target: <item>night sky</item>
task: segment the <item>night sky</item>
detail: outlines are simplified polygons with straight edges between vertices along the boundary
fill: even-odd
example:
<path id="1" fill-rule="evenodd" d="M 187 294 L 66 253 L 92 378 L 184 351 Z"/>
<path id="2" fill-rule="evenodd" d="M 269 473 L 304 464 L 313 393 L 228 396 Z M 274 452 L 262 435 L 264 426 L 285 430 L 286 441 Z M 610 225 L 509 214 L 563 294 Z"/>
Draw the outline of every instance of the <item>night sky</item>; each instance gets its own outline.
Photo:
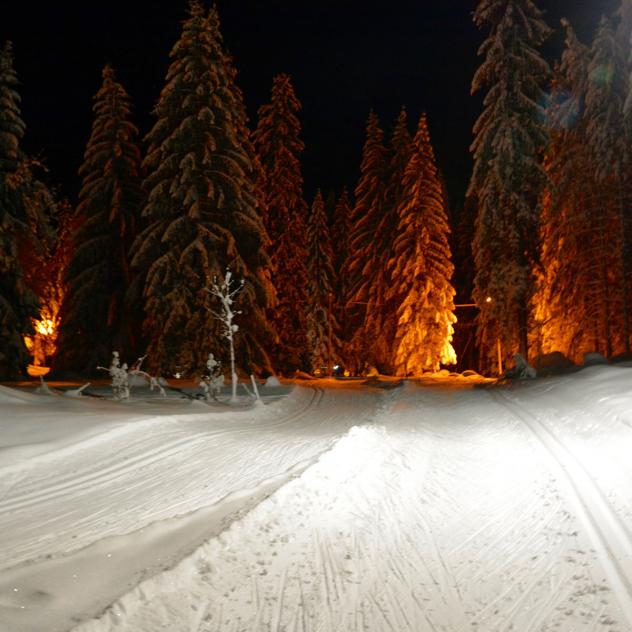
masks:
<path id="1" fill-rule="evenodd" d="M 272 77 L 279 72 L 290 73 L 303 106 L 304 172 L 308 200 L 317 187 L 339 191 L 342 186 L 355 187 L 367 113 L 372 107 L 389 127 L 404 103 L 413 124 L 422 110 L 426 110 L 438 159 L 447 181 L 451 205 L 458 204 L 468 180 L 471 165 L 468 151 L 472 126 L 480 110 L 480 98 L 470 97 L 470 81 L 479 61 L 476 52 L 483 37 L 470 20 L 475 0 L 450 0 L 380 3 L 380 8 L 371 8 L 365 2 L 327 1 L 218 1 L 225 44 L 234 57 L 239 79 L 253 123 L 258 106 L 268 101 Z M 13 40 L 16 67 L 21 84 L 22 110 L 27 127 L 26 150 L 43 157 L 50 170 L 51 183 L 60 185 L 62 194 L 74 202 L 79 182 L 76 175 L 92 123 L 92 97 L 100 85 L 103 64 L 110 62 L 134 101 L 136 123 L 144 135 L 154 121 L 150 113 L 162 87 L 170 49 L 179 36 L 187 0 L 171 0 L 166 3 L 135 0 L 75 4 L 61 0 L 57 2 L 13 2 L 1 12 L 0 40 Z M 584 40 L 589 37 L 601 13 L 613 10 L 618 0 L 550 0 L 539 2 L 556 34 L 547 45 L 546 56 L 552 61 L 561 52 L 560 16 L 568 17 Z"/>

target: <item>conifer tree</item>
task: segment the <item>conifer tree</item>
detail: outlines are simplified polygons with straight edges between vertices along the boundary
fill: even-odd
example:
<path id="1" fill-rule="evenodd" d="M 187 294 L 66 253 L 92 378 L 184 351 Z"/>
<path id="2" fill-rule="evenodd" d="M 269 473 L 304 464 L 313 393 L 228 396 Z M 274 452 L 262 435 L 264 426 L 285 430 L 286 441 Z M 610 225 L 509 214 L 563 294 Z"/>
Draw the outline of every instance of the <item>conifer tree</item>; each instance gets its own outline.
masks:
<path id="1" fill-rule="evenodd" d="M 546 163 L 549 184 L 543 196 L 541 227 L 541 263 L 537 293 L 534 299 L 536 327 L 534 342 L 539 353 L 561 351 L 573 359 L 580 360 L 583 352 L 596 349 L 594 309 L 601 302 L 599 298 L 594 254 L 599 252 L 594 243 L 588 245 L 584 236 L 595 234 L 590 211 L 591 201 L 594 197 L 591 162 L 586 149 L 586 124 L 583 107 L 587 88 L 590 53 L 587 47 L 579 42 L 568 22 L 564 21 L 566 32 L 565 49 L 553 79 L 553 95 L 549 121 L 553 132 Z"/>
<path id="2" fill-rule="evenodd" d="M 25 132 L 25 124 L 21 117 L 20 97 L 17 91 L 18 82 L 13 63 L 12 46 L 8 41 L 0 51 L 0 377 L 11 378 L 24 376 L 30 357 L 23 337 L 33 334 L 33 322 L 40 316 L 37 296 L 25 279 L 23 259 L 31 249 L 44 249 L 51 238 L 48 214 L 55 202 L 48 188 L 32 174 L 34 163 L 27 158 L 20 146 Z"/>
<path id="3" fill-rule="evenodd" d="M 455 214 L 455 229 L 452 235 L 451 246 L 455 268 L 455 273 L 452 280 L 456 293 L 455 301 L 469 306 L 459 313 L 458 326 L 455 330 L 453 345 L 457 354 L 459 369 L 467 369 L 479 365 L 476 342 L 476 321 L 477 311 L 475 306 L 472 302 L 472 297 L 474 286 L 474 273 L 475 269 L 472 250 L 472 246 L 477 205 L 474 198 L 470 197 L 465 199 L 463 206 Z"/>
<path id="4" fill-rule="evenodd" d="M 133 324 L 140 315 L 128 307 L 125 298 L 131 279 L 129 253 L 137 228 L 143 201 L 141 188 L 140 153 L 137 140 L 138 130 L 130 120 L 131 104 L 129 95 L 117 80 L 112 66 L 106 65 L 102 72 L 102 84 L 95 96 L 93 109 L 95 116 L 79 173 L 82 181 L 76 212 L 77 227 L 72 236 L 72 254 L 65 276 L 67 288 L 61 313 L 61 329 L 56 367 L 81 371 L 92 370 L 115 350 L 132 355 L 137 351 L 133 333 Z"/>
<path id="5" fill-rule="evenodd" d="M 543 352 L 558 350 L 580 362 L 585 352 L 597 350 L 609 356 L 629 349 L 629 272 L 627 264 L 629 200 L 629 152 L 625 139 L 628 133 L 623 116 L 627 80 L 624 60 L 616 35 L 609 20 L 603 18 L 590 48 L 580 43 L 566 20 L 566 44 L 561 63 L 556 71 L 552 125 L 555 130 L 547 163 L 551 188 L 544 198 L 542 232 L 542 270 L 537 299 L 538 341 Z"/>
<path id="6" fill-rule="evenodd" d="M 446 205 L 430 139 L 426 118 L 422 114 L 413 143 L 413 149 L 403 178 L 401 197 L 397 210 L 398 224 L 394 245 L 394 257 L 391 262 L 392 296 L 402 298 L 397 310 L 398 319 L 393 354 L 393 364 L 396 374 L 403 376 L 438 370 L 441 364 L 456 364 L 456 357 L 451 344 L 455 319 L 453 298 L 455 293 L 450 281 L 454 269 L 448 240 L 449 230 Z"/>
<path id="7" fill-rule="evenodd" d="M 308 251 L 309 297 L 308 333 L 312 358 L 312 369 L 318 369 L 324 365 L 331 369 L 333 361 L 338 359 L 334 356 L 334 350 L 340 348 L 340 342 L 337 335 L 338 328 L 333 310 L 334 302 L 334 269 L 333 264 L 334 258 L 324 201 L 320 190 L 318 190 L 311 208 L 308 225 Z"/>
<path id="8" fill-rule="evenodd" d="M 354 195 L 355 203 L 352 214 L 352 229 L 350 241 L 350 254 L 348 267 L 350 288 L 347 310 L 348 320 L 352 335 L 347 362 L 359 370 L 370 358 L 371 342 L 366 338 L 365 325 L 370 288 L 375 279 L 375 264 L 377 246 L 375 236 L 383 217 L 385 200 L 385 185 L 387 170 L 387 151 L 384 145 L 384 135 L 375 112 L 370 112 L 367 122 L 365 141 L 360 169 L 360 176 Z"/>
<path id="9" fill-rule="evenodd" d="M 474 167 L 468 195 L 477 197 L 478 206 L 474 247 L 476 269 L 474 300 L 481 306 L 478 323 L 478 337 L 482 355 L 490 365 L 494 358 L 497 340 L 501 341 L 504 355 L 510 357 L 518 351 L 528 358 L 528 330 L 531 300 L 535 283 L 533 270 L 537 260 L 539 201 L 545 180 L 541 159 L 547 140 L 541 104 L 545 101 L 541 86 L 548 76 L 549 69 L 538 49 L 550 32 L 533 0 L 480 0 L 474 14 L 476 26 L 489 28 L 490 33 L 478 51 L 485 58 L 473 78 L 472 92 L 486 90 L 483 112 L 474 126 L 475 139 L 472 145 Z"/>
<path id="10" fill-rule="evenodd" d="M 148 224 L 135 243 L 133 263 L 144 276 L 145 331 L 148 341 L 148 362 L 155 372 L 182 372 L 190 374 L 204 369 L 209 351 L 221 356 L 223 349 L 217 323 L 208 309 L 210 297 L 206 289 L 215 276 L 219 277 L 227 267 L 246 283 L 241 299 L 242 320 L 248 323 L 239 339 L 242 348 L 235 350 L 241 367 L 268 368 L 265 309 L 271 297 L 265 269 L 268 261 L 264 248 L 267 239 L 256 197 L 256 166 L 246 126 L 246 116 L 241 93 L 235 85 L 235 71 L 223 48 L 216 9 L 206 14 L 200 2 L 193 0 L 179 40 L 173 47 L 165 84 L 154 110 L 156 122 L 147 136 L 148 152 L 143 164 L 147 174 L 144 185 L 149 197 L 142 213 Z"/>
<path id="11" fill-rule="evenodd" d="M 402 200 L 404 176 L 413 151 L 413 145 L 407 125 L 408 121 L 406 109 L 402 108 L 393 129 L 389 150 L 389 160 L 385 176 L 384 205 L 382 215 L 375 236 L 373 271 L 374 279 L 368 290 L 366 317 L 364 327 L 366 339 L 372 342 L 370 356 L 371 361 L 382 373 L 392 373 L 393 348 L 398 320 L 397 309 L 404 296 L 398 296 L 394 293 L 390 266 L 393 255 L 393 245 L 398 223 L 398 208 Z"/>
<path id="12" fill-rule="evenodd" d="M 607 298 L 606 313 L 608 333 L 606 343 L 606 355 L 612 355 L 615 332 L 622 337 L 625 352 L 630 352 L 630 328 L 628 270 L 625 254 L 626 249 L 625 228 L 629 208 L 625 198 L 629 186 L 630 150 L 628 145 L 630 138 L 624 125 L 623 111 L 628 88 L 628 76 L 626 62 L 610 20 L 604 17 L 601 21 L 591 48 L 591 59 L 588 67 L 589 79 L 586 95 L 586 116 L 587 147 L 595 178 L 595 191 L 597 196 L 592 205 L 603 220 L 602 237 L 604 244 L 604 255 L 609 254 L 610 266 L 602 259 L 603 272 L 601 281 L 614 289 Z"/>
<path id="13" fill-rule="evenodd" d="M 350 263 L 349 242 L 350 242 L 352 205 L 347 189 L 343 188 L 342 192 L 336 204 L 331 221 L 331 236 L 334 259 L 334 317 L 338 327 L 337 336 L 341 346 L 335 351 L 338 358 L 343 359 L 347 357 L 347 344 L 350 337 L 347 319 L 347 303 L 349 299 L 349 280 L 348 267 Z"/>
<path id="14" fill-rule="evenodd" d="M 306 264 L 307 256 L 307 245 L 305 239 L 307 220 L 307 206 L 303 197 L 303 182 L 300 159 L 304 146 L 300 136 L 300 122 L 298 116 L 301 106 L 288 75 L 282 74 L 274 78 L 270 103 L 260 107 L 257 129 L 254 134 L 254 140 L 263 175 L 261 189 L 266 211 L 266 226 L 270 239 L 268 247 L 272 264 L 272 281 L 276 291 L 276 303 L 270 311 L 270 319 L 277 333 L 278 341 L 274 354 L 275 364 L 283 371 L 310 368 L 307 336 L 308 276 Z"/>
<path id="15" fill-rule="evenodd" d="M 51 240 L 46 240 L 43 248 L 31 248 L 23 250 L 21 257 L 27 285 L 32 288 L 39 300 L 39 315 L 34 323 L 35 331 L 33 335 L 25 338 L 34 366 L 50 367 L 57 353 L 60 328 L 60 313 L 66 290 L 64 275 L 70 260 L 72 250 L 71 237 L 76 220 L 74 210 L 66 199 L 57 203 L 50 190 L 43 186 L 43 192 L 48 201 L 44 207 L 50 209 L 48 216 L 53 232 Z"/>

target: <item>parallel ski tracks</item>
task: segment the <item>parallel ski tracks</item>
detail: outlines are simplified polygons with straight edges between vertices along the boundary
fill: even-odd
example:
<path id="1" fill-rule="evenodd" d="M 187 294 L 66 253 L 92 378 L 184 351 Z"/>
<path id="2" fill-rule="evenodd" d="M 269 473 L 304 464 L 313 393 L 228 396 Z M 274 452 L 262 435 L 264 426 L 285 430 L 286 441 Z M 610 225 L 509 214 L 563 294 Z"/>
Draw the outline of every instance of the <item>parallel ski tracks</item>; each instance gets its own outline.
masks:
<path id="1" fill-rule="evenodd" d="M 566 482 L 570 499 L 575 506 L 578 517 L 583 524 L 602 565 L 613 591 L 617 596 L 621 610 L 632 627 L 632 535 L 623 520 L 612 506 L 606 495 L 582 463 L 552 429 L 528 411 L 518 406 L 504 394 L 498 391 L 489 391 L 492 399 L 508 410 L 525 425 L 544 448 L 556 468 Z"/>
<path id="2" fill-rule="evenodd" d="M 25 510 L 44 501 L 49 502 L 63 497 L 70 492 L 75 493 L 90 488 L 95 484 L 106 484 L 178 453 L 185 445 L 198 444 L 207 446 L 210 438 L 224 434 L 241 435 L 262 431 L 260 426 L 236 429 L 226 428 L 202 432 L 196 437 L 189 435 L 179 437 L 148 450 L 144 439 L 137 440 L 138 450 L 136 454 L 129 455 L 121 461 L 111 465 L 99 466 L 81 471 L 73 471 L 65 475 L 50 480 L 43 486 L 38 485 L 32 492 L 14 490 L 12 495 L 4 499 L 0 499 L 0 514 Z M 319 405 L 324 395 L 324 389 L 310 386 L 311 396 L 301 408 L 281 417 L 272 423 L 266 424 L 264 429 L 269 431 L 301 420 L 315 407 Z"/>

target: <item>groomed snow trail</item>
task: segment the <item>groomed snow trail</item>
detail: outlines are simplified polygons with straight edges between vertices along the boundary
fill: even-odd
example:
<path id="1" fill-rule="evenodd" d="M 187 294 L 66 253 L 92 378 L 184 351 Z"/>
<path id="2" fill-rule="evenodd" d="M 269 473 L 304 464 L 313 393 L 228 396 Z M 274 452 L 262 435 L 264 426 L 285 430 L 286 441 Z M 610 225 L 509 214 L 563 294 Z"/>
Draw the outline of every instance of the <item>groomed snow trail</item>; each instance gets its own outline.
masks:
<path id="1" fill-rule="evenodd" d="M 52 632 L 69 629 L 76 622 L 94 615 L 149 574 L 163 570 L 221 531 L 235 517 L 308 467 L 355 423 L 371 420 L 380 406 L 381 394 L 376 389 L 358 399 L 357 389 L 329 388 L 326 399 L 322 387 L 295 388 L 289 395 L 262 407 L 244 410 L 217 412 L 185 403 L 156 402 L 139 409 L 110 402 L 81 401 L 27 396 L 21 406 L 5 395 L 5 406 L 0 405 L 0 422 L 6 435 L 18 437 L 0 452 L 0 631 L 5 632 Z M 152 538 L 141 556 L 137 551 L 140 542 Z M 147 559 L 156 543 L 160 548 L 153 559 Z M 177 541 L 185 531 L 190 541 Z M 21 444 L 21 425 L 27 442 Z M 48 440 L 38 445 L 38 436 Z"/>
<path id="2" fill-rule="evenodd" d="M 606 494 L 559 433 L 552 429 L 550 424 L 512 402 L 507 396 L 499 392 L 495 393 L 497 400 L 505 404 L 529 428 L 550 454 L 552 461 L 559 470 L 567 484 L 567 495 L 574 505 L 575 511 L 598 556 L 630 627 L 632 630 L 632 532 L 610 502 Z"/>
<path id="3" fill-rule="evenodd" d="M 624 545 L 594 531 L 604 518 L 622 522 L 622 507 L 630 507 L 631 486 L 614 484 L 604 495 L 616 493 L 623 505 L 609 504 L 610 515 L 600 510 L 591 490 L 585 492 L 559 453 L 542 437 L 545 432 L 555 433 L 556 440 L 589 473 L 586 455 L 568 445 L 561 428 L 571 429 L 575 413 L 572 398 L 546 402 L 539 412 L 546 415 L 547 430 L 535 426 L 534 415 L 512 391 L 498 398 L 485 390 L 422 388 L 411 384 L 388 393 L 389 405 L 375 422 L 354 428 L 299 477 L 283 487 L 175 567 L 144 582 L 116 602 L 101 617 L 78 626 L 75 632 L 369 632 L 462 632 L 466 630 L 530 632 L 631 632 L 624 585 L 628 564 Z M 606 420 L 630 446 L 632 429 L 613 413 Z M 625 480 L 631 469 L 622 463 L 608 480 Z M 597 433 L 603 419 L 591 418 Z M 537 389 L 531 396 L 547 396 Z"/>

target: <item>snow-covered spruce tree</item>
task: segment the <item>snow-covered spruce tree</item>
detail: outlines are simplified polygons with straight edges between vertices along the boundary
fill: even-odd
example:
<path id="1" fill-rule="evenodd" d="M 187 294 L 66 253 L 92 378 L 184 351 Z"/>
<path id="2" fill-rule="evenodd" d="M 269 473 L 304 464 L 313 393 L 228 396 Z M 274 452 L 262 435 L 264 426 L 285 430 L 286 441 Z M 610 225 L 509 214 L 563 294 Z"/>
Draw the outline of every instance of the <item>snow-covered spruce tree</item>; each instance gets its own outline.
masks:
<path id="1" fill-rule="evenodd" d="M 472 250 L 472 245 L 477 205 L 475 199 L 470 197 L 465 199 L 462 207 L 455 212 L 454 230 L 451 241 L 451 246 L 455 271 L 452 282 L 456 292 L 455 299 L 457 303 L 472 305 L 475 269 Z M 453 343 L 458 360 L 458 369 L 466 369 L 480 365 L 475 340 L 477 309 L 472 306 L 460 311 Z"/>
<path id="2" fill-rule="evenodd" d="M 391 264 L 392 295 L 400 301 L 397 311 L 398 319 L 392 361 L 396 375 L 404 376 L 439 370 L 441 364 L 447 365 L 456 364 L 456 355 L 451 344 L 455 319 L 453 298 L 455 293 L 450 281 L 454 269 L 448 240 L 449 230 L 446 205 L 430 139 L 426 118 L 422 114 L 413 143 L 412 152 L 403 177 L 400 203 L 397 208 L 398 224 L 394 241 L 394 254 Z"/>
<path id="3" fill-rule="evenodd" d="M 335 318 L 334 306 L 336 299 L 334 295 L 334 258 L 324 201 L 320 190 L 318 190 L 311 208 L 308 224 L 308 271 L 309 285 L 308 339 L 312 353 L 311 362 L 312 371 L 326 365 L 330 371 L 334 362 L 338 360 L 333 351 L 340 348 L 341 344 L 337 334 L 338 328 Z"/>
<path id="4" fill-rule="evenodd" d="M 46 241 L 44 248 L 34 248 L 22 249 L 21 258 L 27 285 L 33 289 L 39 300 L 39 315 L 34 324 L 35 328 L 34 334 L 24 339 L 33 358 L 32 365 L 49 367 L 57 351 L 60 321 L 60 312 L 66 290 L 64 274 L 69 262 L 72 249 L 71 236 L 75 220 L 74 210 L 66 199 L 57 203 L 48 189 L 42 185 L 41 191 L 43 208 L 50 208 L 49 219 L 54 232 L 53 238 Z"/>
<path id="5" fill-rule="evenodd" d="M 565 47 L 561 61 L 555 69 L 551 102 L 548 119 L 552 134 L 545 164 L 548 175 L 548 184 L 543 196 L 542 213 L 540 226 L 541 254 L 537 292 L 534 298 L 535 329 L 533 342 L 538 353 L 560 351 L 575 360 L 581 360 L 582 352 L 596 349 L 594 310 L 600 303 L 599 292 L 594 255 L 600 252 L 595 243 L 588 244 L 583 236 L 594 235 L 589 207 L 593 194 L 592 168 L 586 147 L 586 122 L 583 116 L 588 77 L 589 49 L 578 40 L 568 22 L 563 21 L 566 30 Z"/>
<path id="6" fill-rule="evenodd" d="M 261 189 L 266 210 L 265 222 L 270 240 L 268 246 L 273 269 L 272 279 L 276 292 L 276 303 L 269 313 L 270 319 L 276 331 L 277 342 L 273 355 L 275 365 L 284 372 L 300 369 L 309 370 L 309 349 L 306 335 L 308 298 L 306 261 L 307 257 L 306 233 L 307 207 L 303 197 L 303 182 L 300 159 L 304 146 L 300 136 L 300 122 L 298 116 L 301 106 L 288 75 L 282 74 L 274 78 L 270 103 L 262 106 L 258 113 L 258 125 L 253 137 L 263 173 Z"/>
<path id="7" fill-rule="evenodd" d="M 20 97 L 17 91 L 18 82 L 13 63 L 12 46 L 8 41 L 0 51 L 0 378 L 12 378 L 24 376 L 30 359 L 23 336 L 34 334 L 33 323 L 39 316 L 38 298 L 26 281 L 23 266 L 24 257 L 33 249 L 43 252 L 52 237 L 47 214 L 55 202 L 48 188 L 32 174 L 33 162 L 29 160 L 20 147 L 25 131 L 25 124 L 21 117 Z"/>
<path id="8" fill-rule="evenodd" d="M 72 255 L 65 274 L 67 288 L 61 312 L 61 327 L 58 352 L 55 364 L 57 368 L 82 371 L 92 370 L 114 348 L 136 350 L 132 324 L 141 316 L 126 304 L 125 297 L 131 280 L 129 251 L 135 237 L 143 201 L 137 129 L 130 120 L 131 110 L 130 97 L 115 76 L 113 68 L 106 64 L 102 72 L 102 83 L 94 98 L 94 121 L 79 172 L 82 182 L 76 212 L 77 226 L 72 236 Z"/>
<path id="9" fill-rule="evenodd" d="M 264 246 L 267 239 L 255 194 L 255 162 L 246 124 L 246 116 L 242 96 L 235 83 L 235 71 L 223 47 L 217 12 L 213 8 L 207 14 L 200 2 L 193 0 L 179 40 L 173 47 L 165 84 L 154 110 L 156 122 L 146 138 L 148 150 L 143 164 L 147 174 L 144 185 L 149 197 L 142 213 L 147 225 L 134 244 L 133 264 L 144 277 L 145 335 L 148 341 L 148 361 L 155 373 L 203 372 L 209 351 L 221 356 L 220 326 L 206 308 L 210 298 L 205 286 L 229 266 L 238 277 L 250 279 L 240 299 L 243 316 L 249 323 L 248 334 L 240 337 L 240 346 L 236 351 L 239 365 L 247 369 L 271 367 L 265 349 L 268 343 L 265 313 L 271 290 L 266 273 L 267 261 Z"/>
<path id="10" fill-rule="evenodd" d="M 387 170 L 387 151 L 384 145 L 384 135 L 375 112 L 369 112 L 366 129 L 366 139 L 363 150 L 360 168 L 360 177 L 354 193 L 355 203 L 352 214 L 352 229 L 349 247 L 349 299 L 347 305 L 348 320 L 351 336 L 346 363 L 356 370 L 361 370 L 370 359 L 372 344 L 366 337 L 364 327 L 366 319 L 369 290 L 375 278 L 376 242 L 375 237 L 384 212 L 385 194 L 385 185 Z"/>
<path id="11" fill-rule="evenodd" d="M 481 307 L 478 320 L 478 339 L 485 368 L 490 368 L 496 356 L 496 343 L 501 340 L 504 357 L 512 357 L 518 350 L 528 358 L 528 332 L 531 299 L 534 287 L 534 268 L 537 262 L 539 202 L 546 176 L 540 161 L 547 142 L 546 130 L 542 122 L 544 97 L 541 85 L 548 77 L 549 69 L 538 49 L 550 32 L 533 0 L 480 0 L 474 14 L 474 22 L 481 28 L 489 28 L 490 33 L 478 51 L 485 58 L 473 78 L 472 92 L 487 90 L 484 99 L 484 109 L 474 127 L 475 139 L 471 148 L 474 158 L 474 167 L 468 193 L 479 201 L 473 248 L 476 266 L 474 299 Z"/>
<path id="12" fill-rule="evenodd" d="M 349 245 L 351 229 L 351 221 L 352 205 L 347 189 L 343 188 L 342 192 L 336 204 L 330 220 L 330 230 L 334 261 L 334 294 L 335 298 L 333 307 L 335 320 L 338 326 L 337 335 L 340 345 L 336 352 L 336 357 L 344 360 L 347 356 L 347 345 L 350 337 L 347 316 L 347 303 L 349 299 L 349 278 L 348 274 L 349 258 Z"/>
<path id="13" fill-rule="evenodd" d="M 606 351 L 609 357 L 618 346 L 618 351 L 630 352 L 630 310 L 629 265 L 626 259 L 626 227 L 630 212 L 630 169 L 632 165 L 630 143 L 632 138 L 624 123 L 623 112 L 628 89 L 628 70 L 625 56 L 609 19 L 602 18 L 591 48 L 591 60 L 588 68 L 589 80 L 586 95 L 587 146 L 594 169 L 597 196 L 593 204 L 604 217 L 604 228 L 607 233 L 608 248 L 612 250 L 613 266 L 608 268 L 602 281 L 612 286 L 613 290 L 608 311 L 612 314 L 613 321 Z"/>
<path id="14" fill-rule="evenodd" d="M 371 343 L 370 361 L 383 373 L 393 373 L 393 349 L 398 319 L 398 307 L 405 296 L 398 296 L 393 291 L 390 263 L 393 257 L 393 246 L 398 224 L 398 208 L 402 200 L 404 175 L 413 151 L 412 139 L 408 130 L 408 120 L 406 110 L 402 108 L 394 126 L 389 148 L 390 158 L 387 166 L 385 196 L 382 216 L 375 236 L 374 261 L 373 265 L 374 279 L 368 290 L 366 317 L 364 325 L 365 336 Z"/>
<path id="15" fill-rule="evenodd" d="M 560 351 L 579 362 L 585 352 L 596 350 L 608 355 L 625 351 L 629 303 L 627 299 L 626 232 L 629 199 L 626 160 L 627 149 L 617 137 L 625 137 L 626 130 L 622 123 L 622 77 L 611 26 L 603 20 L 590 49 L 579 42 L 566 20 L 566 46 L 554 80 L 552 124 L 554 131 L 547 162 L 551 189 L 544 198 L 542 225 L 542 271 L 535 303 L 539 334 L 538 342 L 543 352 Z"/>

